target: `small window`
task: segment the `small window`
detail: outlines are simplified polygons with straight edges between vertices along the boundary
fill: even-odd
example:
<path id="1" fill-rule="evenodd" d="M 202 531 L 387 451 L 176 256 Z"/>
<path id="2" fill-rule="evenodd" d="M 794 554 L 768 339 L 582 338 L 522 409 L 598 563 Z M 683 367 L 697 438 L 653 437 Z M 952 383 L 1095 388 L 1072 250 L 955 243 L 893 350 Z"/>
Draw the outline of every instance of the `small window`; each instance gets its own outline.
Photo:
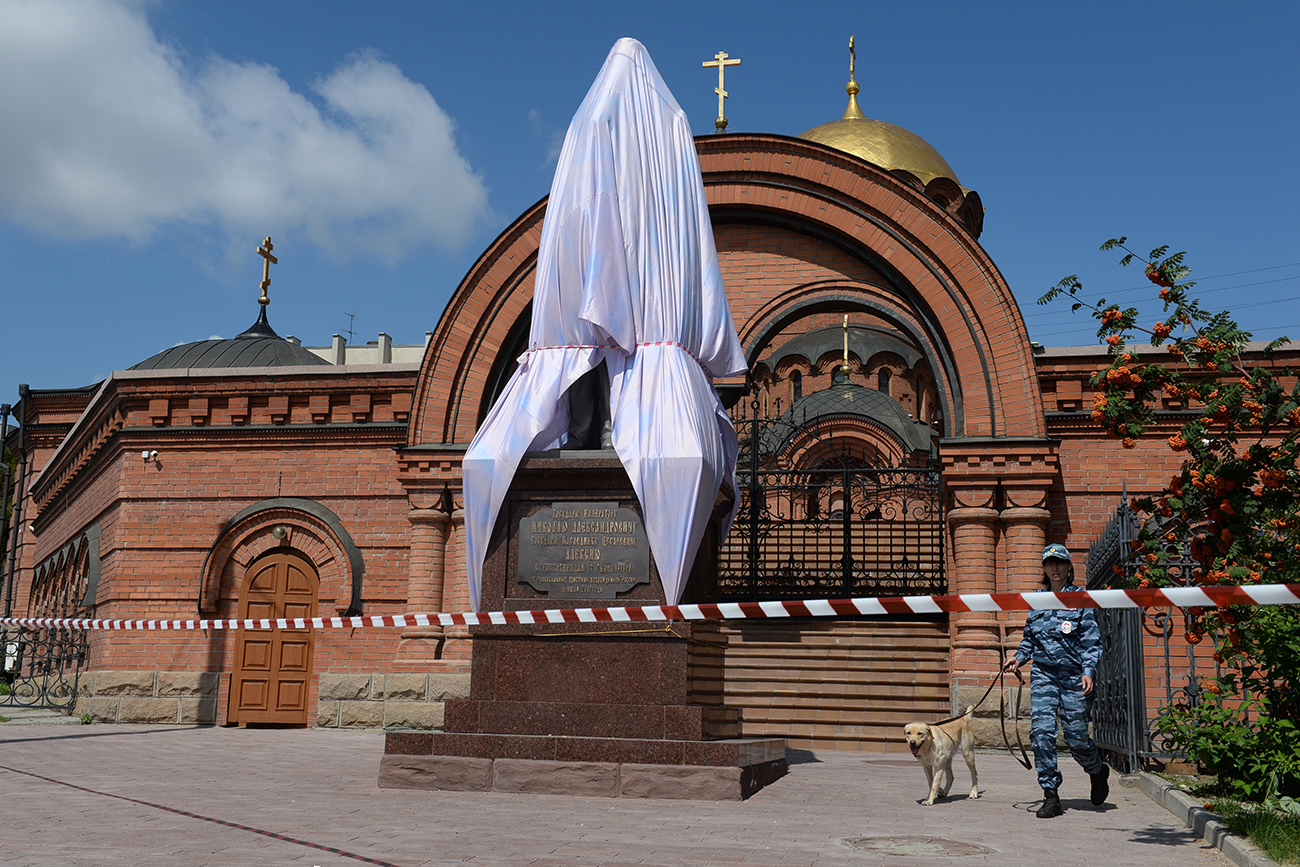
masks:
<path id="1" fill-rule="evenodd" d="M 891 375 L 891 371 L 887 368 L 882 368 L 878 371 L 877 380 L 877 386 L 878 390 L 889 395 Z"/>
<path id="2" fill-rule="evenodd" d="M 802 395 L 802 376 L 800 371 L 794 369 L 789 376 L 791 391 L 791 403 L 795 402 L 801 399 Z"/>

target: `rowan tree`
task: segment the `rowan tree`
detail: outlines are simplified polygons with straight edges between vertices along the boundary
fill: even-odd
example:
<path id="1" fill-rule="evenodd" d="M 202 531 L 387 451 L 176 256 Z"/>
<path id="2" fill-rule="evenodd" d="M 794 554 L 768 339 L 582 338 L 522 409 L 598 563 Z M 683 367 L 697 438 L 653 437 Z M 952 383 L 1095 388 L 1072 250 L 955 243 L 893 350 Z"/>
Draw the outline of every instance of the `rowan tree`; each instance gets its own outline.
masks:
<path id="1" fill-rule="evenodd" d="M 1158 246 L 1145 257 L 1131 252 L 1124 237 L 1106 241 L 1101 250 L 1122 250 L 1121 266 L 1140 262 L 1164 305 L 1160 319 L 1142 322 L 1137 308 L 1081 300 L 1078 276 L 1067 277 L 1039 300 L 1040 305 L 1068 295 L 1075 311 L 1086 307 L 1099 322 L 1098 339 L 1108 345 L 1109 365 L 1091 377 L 1095 389 L 1092 418 L 1128 449 L 1155 427 L 1170 428 L 1168 418 L 1160 418 L 1162 398 L 1172 398 L 1191 410 L 1165 444 L 1182 462 L 1162 491 L 1134 498 L 1131 507 L 1146 518 L 1113 584 L 1139 586 L 1300 583 L 1300 385 L 1293 371 L 1276 367 L 1275 352 L 1289 341 L 1283 337 L 1252 353 L 1245 352 L 1251 338 L 1226 311 L 1208 311 L 1193 294 L 1185 253 Z M 1300 796 L 1300 610 L 1295 606 L 1229 606 L 1193 612 L 1184 639 L 1192 644 L 1213 641 L 1216 674 L 1190 702 L 1163 709 L 1158 725 L 1175 747 L 1184 750 L 1234 794 L 1255 800 L 1278 795 Z M 1173 565 L 1190 557 L 1195 564 L 1190 573 Z"/>

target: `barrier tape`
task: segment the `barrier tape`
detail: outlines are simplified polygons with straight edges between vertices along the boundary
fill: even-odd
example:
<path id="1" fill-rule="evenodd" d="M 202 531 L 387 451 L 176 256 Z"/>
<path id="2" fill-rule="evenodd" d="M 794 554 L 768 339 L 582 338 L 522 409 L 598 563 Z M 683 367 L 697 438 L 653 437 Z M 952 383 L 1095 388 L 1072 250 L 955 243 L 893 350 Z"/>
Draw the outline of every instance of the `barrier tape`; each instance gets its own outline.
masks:
<path id="1" fill-rule="evenodd" d="M 585 623 L 612 623 L 758 619 L 928 613 L 985 612 L 1057 609 L 1177 607 L 1181 608 L 1300 604 L 1300 584 L 1276 584 L 1272 585 L 1218 586 L 1054 592 L 1005 593 L 698 604 L 666 606 L 526 610 L 452 614 L 448 613 L 265 619 L 122 620 L 45 618 L 0 618 L 0 626 L 105 630 L 210 630 L 292 628 L 338 628 Z"/>

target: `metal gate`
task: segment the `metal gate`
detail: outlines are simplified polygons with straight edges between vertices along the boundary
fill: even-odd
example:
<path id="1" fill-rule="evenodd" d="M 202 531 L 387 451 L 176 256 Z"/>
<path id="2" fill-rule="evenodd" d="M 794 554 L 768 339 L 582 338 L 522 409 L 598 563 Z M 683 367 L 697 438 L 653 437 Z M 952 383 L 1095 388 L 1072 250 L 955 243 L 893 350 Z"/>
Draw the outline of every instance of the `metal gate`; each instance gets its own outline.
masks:
<path id="1" fill-rule="evenodd" d="M 0 631 L 0 680 L 7 688 L 7 694 L 0 694 L 0 707 L 45 707 L 71 712 L 76 702 L 79 677 L 87 658 L 87 635 L 85 631 L 65 628 L 6 627 Z"/>
<path id="2" fill-rule="evenodd" d="M 1097 609 L 1104 651 L 1095 679 L 1096 691 L 1092 711 L 1093 738 L 1114 766 L 1127 773 L 1141 769 L 1150 759 L 1167 759 L 1176 757 L 1154 729 L 1162 709 L 1178 703 L 1192 705 L 1199 701 L 1198 658 L 1193 645 L 1177 651 L 1170 645 L 1177 625 L 1192 628 L 1196 615 L 1185 609 Z M 1088 552 L 1087 589 L 1104 589 L 1125 573 L 1124 557 L 1139 531 L 1139 518 L 1128 508 L 1126 493 L 1117 511 Z M 1184 543 L 1178 541 L 1174 553 L 1182 555 L 1168 563 L 1169 573 L 1189 585 L 1193 563 Z M 1206 660 L 1199 660 L 1202 670 L 1207 666 Z M 1154 689 L 1148 692 L 1148 676 Z"/>
<path id="3" fill-rule="evenodd" d="M 918 466 L 875 467 L 848 438 L 826 437 L 825 418 L 795 423 L 789 414 L 773 418 L 759 418 L 756 405 L 753 417 L 737 424 L 740 446 L 737 473 L 739 508 L 732 530 L 721 547 L 718 564 L 718 596 L 722 602 L 945 593 L 942 505 L 939 468 L 929 459 Z"/>

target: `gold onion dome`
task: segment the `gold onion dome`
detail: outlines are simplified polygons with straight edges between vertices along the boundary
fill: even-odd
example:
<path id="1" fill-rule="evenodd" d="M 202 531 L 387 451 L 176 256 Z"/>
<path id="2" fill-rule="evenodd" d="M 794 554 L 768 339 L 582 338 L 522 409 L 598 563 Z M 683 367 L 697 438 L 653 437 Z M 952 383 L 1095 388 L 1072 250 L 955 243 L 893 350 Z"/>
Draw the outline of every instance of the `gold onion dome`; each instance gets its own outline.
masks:
<path id="1" fill-rule="evenodd" d="M 940 176 L 961 184 L 955 172 L 935 148 L 920 136 L 894 124 L 866 117 L 860 109 L 857 98 L 861 88 L 856 81 L 854 39 L 850 37 L 850 80 L 846 87 L 849 99 L 847 109 L 840 119 L 817 126 L 803 133 L 798 137 L 827 145 L 854 155 L 891 171 L 906 171 L 916 176 L 924 185 Z"/>
<path id="2" fill-rule="evenodd" d="M 909 172 L 926 184 L 938 177 L 944 177 L 960 184 L 955 172 L 932 145 L 919 136 L 895 124 L 865 117 L 858 107 L 854 90 L 850 90 L 849 106 L 842 118 L 815 127 L 801 134 L 799 138 L 817 142 L 854 155 L 890 171 L 901 170 Z M 850 82 L 850 88 L 856 88 L 856 82 Z"/>

